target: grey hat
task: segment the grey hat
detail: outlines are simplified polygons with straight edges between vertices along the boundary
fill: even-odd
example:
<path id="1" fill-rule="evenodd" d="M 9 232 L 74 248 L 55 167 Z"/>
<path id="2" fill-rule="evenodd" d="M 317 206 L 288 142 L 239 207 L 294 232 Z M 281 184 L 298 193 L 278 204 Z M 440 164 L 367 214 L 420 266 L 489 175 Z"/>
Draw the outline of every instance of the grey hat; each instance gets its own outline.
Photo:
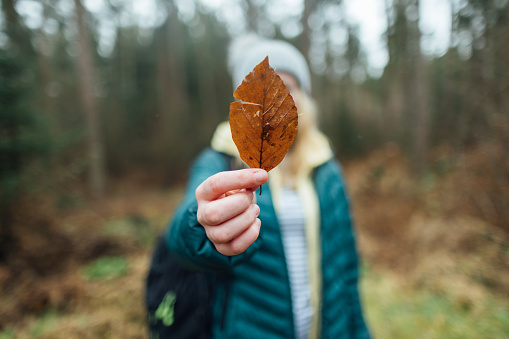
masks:
<path id="1" fill-rule="evenodd" d="M 311 93 L 311 83 L 309 67 L 304 57 L 299 50 L 289 43 L 281 40 L 267 40 L 253 34 L 249 34 L 233 40 L 229 48 L 228 63 L 229 69 L 232 76 L 234 89 L 238 87 L 242 81 L 253 69 L 258 64 L 267 56 L 269 57 L 269 64 L 278 72 L 286 72 L 294 76 L 297 80 L 301 88 L 309 94 Z"/>

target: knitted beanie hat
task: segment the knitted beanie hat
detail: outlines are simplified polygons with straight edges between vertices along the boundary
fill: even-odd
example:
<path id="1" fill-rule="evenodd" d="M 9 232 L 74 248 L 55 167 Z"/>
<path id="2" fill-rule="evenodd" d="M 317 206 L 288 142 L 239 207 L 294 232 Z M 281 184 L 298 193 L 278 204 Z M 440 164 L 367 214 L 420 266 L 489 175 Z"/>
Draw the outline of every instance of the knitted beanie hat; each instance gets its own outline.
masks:
<path id="1" fill-rule="evenodd" d="M 309 94 L 311 93 L 311 81 L 309 68 L 305 59 L 298 49 L 289 43 L 281 40 L 267 40 L 253 34 L 249 34 L 235 39 L 230 45 L 228 59 L 228 66 L 232 77 L 234 89 L 240 85 L 245 77 L 251 72 L 256 65 L 263 61 L 267 55 L 269 58 L 269 64 L 278 72 L 285 72 L 294 76 L 297 80 L 301 88 Z"/>

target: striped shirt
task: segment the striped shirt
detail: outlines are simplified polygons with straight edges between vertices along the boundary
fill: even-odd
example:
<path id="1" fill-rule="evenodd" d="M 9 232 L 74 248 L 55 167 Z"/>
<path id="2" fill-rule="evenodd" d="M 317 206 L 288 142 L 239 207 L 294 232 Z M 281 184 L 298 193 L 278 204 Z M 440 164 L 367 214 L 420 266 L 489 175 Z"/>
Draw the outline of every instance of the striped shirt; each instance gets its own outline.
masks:
<path id="1" fill-rule="evenodd" d="M 305 230 L 305 215 L 301 200 L 296 191 L 288 188 L 283 188 L 280 197 L 278 218 L 281 230 L 283 244 L 290 282 L 293 315 L 295 328 L 296 338 L 300 339 L 307 338 L 310 328 L 313 311 L 310 302 L 310 288 L 308 274 L 307 251 L 307 244 Z"/>

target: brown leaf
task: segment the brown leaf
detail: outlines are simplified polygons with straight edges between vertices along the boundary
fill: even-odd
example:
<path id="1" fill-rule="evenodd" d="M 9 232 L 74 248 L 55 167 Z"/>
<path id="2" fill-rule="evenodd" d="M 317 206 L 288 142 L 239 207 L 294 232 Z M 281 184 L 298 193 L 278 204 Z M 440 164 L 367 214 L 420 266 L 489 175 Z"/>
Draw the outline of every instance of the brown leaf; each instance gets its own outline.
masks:
<path id="1" fill-rule="evenodd" d="M 239 151 L 242 160 L 252 168 L 260 168 L 269 171 L 278 165 L 283 159 L 292 144 L 297 133 L 298 117 L 297 110 L 293 99 L 280 77 L 269 64 L 267 56 L 262 62 L 255 67 L 251 73 L 246 76 L 242 83 L 235 91 L 233 95 L 238 101 L 230 104 L 229 121 L 233 139 Z"/>

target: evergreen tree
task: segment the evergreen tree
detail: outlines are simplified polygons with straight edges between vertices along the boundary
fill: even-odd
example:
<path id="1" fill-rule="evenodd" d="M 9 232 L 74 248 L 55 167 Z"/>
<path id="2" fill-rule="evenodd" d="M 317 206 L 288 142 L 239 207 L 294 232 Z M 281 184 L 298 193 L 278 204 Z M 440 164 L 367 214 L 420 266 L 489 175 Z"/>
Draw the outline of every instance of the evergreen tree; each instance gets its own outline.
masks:
<path id="1" fill-rule="evenodd" d="M 31 73 L 21 58 L 10 55 L 7 51 L 0 49 L 0 260 L 4 259 L 13 245 L 12 228 L 14 208 L 19 198 L 35 184 L 28 179 L 26 174 L 30 164 L 40 156 L 47 153 L 49 149 L 49 136 L 45 129 L 43 121 L 37 111 L 32 108 L 31 101 Z"/>

